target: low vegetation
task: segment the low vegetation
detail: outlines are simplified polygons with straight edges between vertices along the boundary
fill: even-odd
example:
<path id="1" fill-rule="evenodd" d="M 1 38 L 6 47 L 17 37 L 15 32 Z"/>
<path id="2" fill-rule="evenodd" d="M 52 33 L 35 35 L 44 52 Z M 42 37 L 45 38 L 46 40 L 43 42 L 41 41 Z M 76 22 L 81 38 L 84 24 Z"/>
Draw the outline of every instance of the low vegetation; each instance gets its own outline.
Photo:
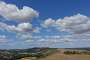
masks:
<path id="1" fill-rule="evenodd" d="M 56 49 L 50 48 L 32 48 L 30 49 L 18 49 L 12 50 L 14 49 L 10 50 L 0 50 L 0 60 L 22 60 L 20 59 L 24 60 L 24 58 L 29 58 L 27 60 L 29 59 L 30 60 L 30 59 L 33 60 L 34 60 L 45 57 L 51 54 L 56 51 Z"/>
<path id="2" fill-rule="evenodd" d="M 90 51 L 65 51 L 64 54 L 70 55 L 75 54 L 86 55 L 90 55 Z"/>

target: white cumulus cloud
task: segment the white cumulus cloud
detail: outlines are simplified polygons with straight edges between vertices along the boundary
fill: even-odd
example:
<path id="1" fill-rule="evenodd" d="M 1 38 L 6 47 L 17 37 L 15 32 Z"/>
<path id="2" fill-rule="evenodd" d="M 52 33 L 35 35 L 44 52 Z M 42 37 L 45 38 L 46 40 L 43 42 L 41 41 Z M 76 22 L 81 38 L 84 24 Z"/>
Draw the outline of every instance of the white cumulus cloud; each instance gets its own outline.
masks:
<path id="1" fill-rule="evenodd" d="M 61 18 L 56 20 L 50 19 L 46 19 L 43 24 L 43 25 L 48 27 L 55 26 L 56 26 L 57 29 L 61 31 L 66 31 L 76 33 L 81 33 L 88 32 L 90 29 L 90 18 L 86 16 L 81 14 L 76 14 L 78 15 L 69 16 L 68 18 L 68 16 L 63 18 L 62 20 Z"/>
<path id="2" fill-rule="evenodd" d="M 56 22 L 56 26 L 57 25 L 61 27 L 65 30 L 68 30 L 74 33 L 82 33 L 86 32 L 90 30 L 90 26 L 89 28 L 90 24 L 90 20 L 89 22 L 90 18 L 84 15 L 78 14 L 73 16 L 68 17 L 64 17 L 64 19 L 59 20 L 59 18 Z"/>
<path id="3" fill-rule="evenodd" d="M 7 31 L 14 32 L 22 33 L 25 32 L 32 32 L 33 31 L 32 24 L 28 23 L 21 23 L 16 26 L 14 25 L 8 25 L 4 23 L 0 22 L 0 29 Z"/>
<path id="4" fill-rule="evenodd" d="M 5 18 L 9 20 L 14 20 L 22 22 L 24 21 L 25 22 L 29 20 L 32 20 L 32 18 L 40 16 L 39 15 L 39 13 L 35 10 L 30 7 L 26 6 L 25 6 L 21 9 L 19 9 L 16 5 L 12 4 L 8 4 L 4 2 L 1 1 L 0 4 L 0 15 Z"/>
<path id="5" fill-rule="evenodd" d="M 50 18 L 46 19 L 42 25 L 43 27 L 47 28 L 54 25 L 55 24 L 55 20 L 54 20 Z"/>

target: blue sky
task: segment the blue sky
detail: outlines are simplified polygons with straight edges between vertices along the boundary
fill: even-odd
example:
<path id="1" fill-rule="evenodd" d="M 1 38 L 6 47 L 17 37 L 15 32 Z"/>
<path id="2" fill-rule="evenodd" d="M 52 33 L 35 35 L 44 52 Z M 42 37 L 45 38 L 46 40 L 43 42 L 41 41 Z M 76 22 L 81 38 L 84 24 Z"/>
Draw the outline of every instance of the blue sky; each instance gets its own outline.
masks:
<path id="1" fill-rule="evenodd" d="M 90 28 L 88 27 L 90 22 L 89 19 L 90 21 L 89 15 L 90 17 L 90 3 L 89 5 L 90 0 L 1 0 L 0 7 L 1 7 L 0 10 L 0 42 L 1 40 L 0 48 L 6 49 L 13 48 L 25 48 L 38 47 L 42 47 L 65 48 L 84 47 L 90 47 L 90 43 L 89 36 L 90 38 L 89 32 Z M 80 38 L 84 36 L 86 37 L 82 38 Z"/>
<path id="2" fill-rule="evenodd" d="M 79 13 L 87 15 L 90 15 L 88 12 L 89 12 L 90 8 L 89 7 L 89 3 L 90 1 L 88 0 L 87 1 L 83 0 L 84 1 L 80 0 L 74 0 L 76 1 L 72 0 L 67 0 L 69 1 L 63 0 L 52 0 L 54 1 L 48 0 L 2 0 L 8 3 L 12 3 L 18 6 L 19 7 L 25 6 L 23 5 L 29 6 L 36 10 L 40 12 L 40 18 L 42 18 L 42 19 L 51 17 L 52 18 L 60 18 L 61 16 L 61 18 L 65 16 L 69 16 Z"/>

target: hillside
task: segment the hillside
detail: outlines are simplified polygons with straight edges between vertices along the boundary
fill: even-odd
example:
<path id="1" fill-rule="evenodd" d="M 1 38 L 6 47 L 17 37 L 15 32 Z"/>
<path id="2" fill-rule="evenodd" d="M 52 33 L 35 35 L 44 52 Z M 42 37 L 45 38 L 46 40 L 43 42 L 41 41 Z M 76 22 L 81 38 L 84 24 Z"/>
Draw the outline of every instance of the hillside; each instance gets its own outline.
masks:
<path id="1" fill-rule="evenodd" d="M 90 60 L 90 55 L 67 55 L 63 54 L 63 53 L 65 49 L 58 49 L 58 52 L 48 56 L 48 57 L 40 59 L 41 60 Z"/>
<path id="2" fill-rule="evenodd" d="M 90 60 L 90 49 L 89 51 L 90 48 L 31 48 L 27 49 L 13 49 L 5 50 L 7 49 L 2 50 L 1 48 L 0 53 L 0 59 L 3 60 L 61 60 L 59 59 L 64 60 Z"/>

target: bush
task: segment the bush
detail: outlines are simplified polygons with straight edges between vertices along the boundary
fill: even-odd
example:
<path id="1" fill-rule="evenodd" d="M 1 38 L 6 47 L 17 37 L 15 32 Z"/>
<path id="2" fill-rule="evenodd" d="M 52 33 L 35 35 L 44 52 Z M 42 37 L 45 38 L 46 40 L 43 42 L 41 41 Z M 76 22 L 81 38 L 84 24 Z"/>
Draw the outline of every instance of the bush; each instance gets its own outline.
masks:
<path id="1" fill-rule="evenodd" d="M 81 54 L 90 55 L 90 51 L 65 51 L 64 54 Z"/>

